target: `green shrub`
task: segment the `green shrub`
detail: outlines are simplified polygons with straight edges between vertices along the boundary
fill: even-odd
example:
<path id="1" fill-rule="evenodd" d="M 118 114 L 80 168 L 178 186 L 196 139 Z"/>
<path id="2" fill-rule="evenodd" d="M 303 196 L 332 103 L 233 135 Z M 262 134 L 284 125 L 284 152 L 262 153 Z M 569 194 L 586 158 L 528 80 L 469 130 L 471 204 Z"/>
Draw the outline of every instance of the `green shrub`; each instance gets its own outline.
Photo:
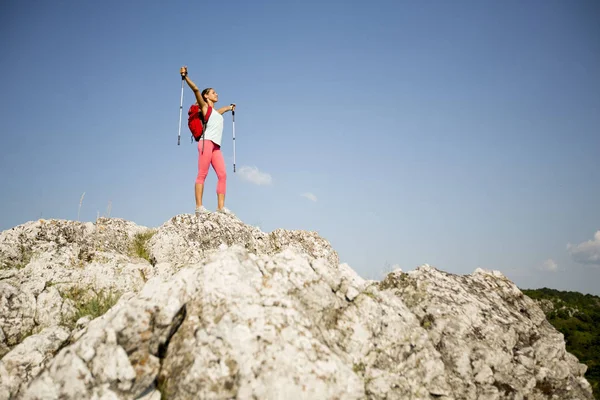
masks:
<path id="1" fill-rule="evenodd" d="M 132 245 L 131 250 L 132 255 L 145 259 L 150 262 L 150 255 L 147 246 L 148 241 L 151 239 L 156 232 L 155 230 L 148 230 L 144 232 L 138 233 L 134 236 Z"/>
<path id="2" fill-rule="evenodd" d="M 108 310 L 116 304 L 121 295 L 110 290 L 108 291 L 102 290 L 89 295 L 87 289 L 73 287 L 62 293 L 61 294 L 64 299 L 71 300 L 74 304 L 76 311 L 68 320 L 63 322 L 72 329 L 77 321 L 77 320 L 85 316 L 88 316 L 93 319 L 105 314 Z"/>
<path id="3" fill-rule="evenodd" d="M 580 362 L 588 366 L 585 377 L 591 385 L 596 399 L 600 399 L 600 323 L 600 297 L 571 291 L 560 291 L 553 289 L 544 288 L 533 290 L 521 290 L 524 294 L 535 300 L 548 299 L 554 304 L 555 309 L 546 314 L 547 320 L 559 331 L 564 335 L 567 351 L 576 356 Z"/>

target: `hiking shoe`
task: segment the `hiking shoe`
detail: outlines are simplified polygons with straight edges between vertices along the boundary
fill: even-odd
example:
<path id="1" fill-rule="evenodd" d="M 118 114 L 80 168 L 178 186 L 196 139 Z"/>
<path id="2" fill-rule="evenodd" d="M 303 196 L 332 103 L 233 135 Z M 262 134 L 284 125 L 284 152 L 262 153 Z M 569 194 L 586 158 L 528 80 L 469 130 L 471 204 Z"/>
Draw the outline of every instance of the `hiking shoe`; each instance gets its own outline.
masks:
<path id="1" fill-rule="evenodd" d="M 223 209 L 217 209 L 217 212 L 229 215 L 234 215 L 230 210 L 225 207 L 221 208 Z"/>
<path id="2" fill-rule="evenodd" d="M 195 214 L 197 217 L 203 215 L 209 214 L 211 212 L 203 206 L 201 206 L 195 209 Z"/>

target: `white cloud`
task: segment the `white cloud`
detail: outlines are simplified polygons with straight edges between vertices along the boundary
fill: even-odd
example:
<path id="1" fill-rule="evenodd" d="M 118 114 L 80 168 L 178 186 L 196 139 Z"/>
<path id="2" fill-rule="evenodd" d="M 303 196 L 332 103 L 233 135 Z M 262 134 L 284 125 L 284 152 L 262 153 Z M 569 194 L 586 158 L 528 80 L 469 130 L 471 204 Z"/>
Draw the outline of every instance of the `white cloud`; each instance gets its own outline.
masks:
<path id="1" fill-rule="evenodd" d="M 317 202 L 317 197 L 313 193 L 307 192 L 305 193 L 303 193 L 300 195 L 314 202 Z"/>
<path id="2" fill-rule="evenodd" d="M 251 183 L 258 185 L 270 185 L 272 182 L 272 178 L 270 174 L 260 171 L 257 167 L 243 166 L 239 170 L 239 174 L 242 179 Z"/>
<path id="3" fill-rule="evenodd" d="M 548 259 L 544 261 L 539 268 L 540 269 L 544 271 L 547 271 L 554 272 L 558 270 L 558 266 L 556 262 L 555 261 L 551 259 Z"/>
<path id="4" fill-rule="evenodd" d="M 576 245 L 568 244 L 567 249 L 570 253 L 573 259 L 577 262 L 583 264 L 589 264 L 600 265 L 600 231 L 597 231 L 594 236 L 593 240 L 590 240 Z"/>

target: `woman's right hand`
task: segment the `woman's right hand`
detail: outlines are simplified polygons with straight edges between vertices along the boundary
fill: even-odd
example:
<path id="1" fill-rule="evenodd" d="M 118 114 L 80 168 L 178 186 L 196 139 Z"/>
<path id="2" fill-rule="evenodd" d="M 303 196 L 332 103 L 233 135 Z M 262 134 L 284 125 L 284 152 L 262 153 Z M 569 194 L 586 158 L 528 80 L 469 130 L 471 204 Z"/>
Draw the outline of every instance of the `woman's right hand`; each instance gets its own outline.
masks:
<path id="1" fill-rule="evenodd" d="M 180 69 L 180 73 L 182 77 L 188 76 L 187 75 L 187 66 L 182 66 Z"/>

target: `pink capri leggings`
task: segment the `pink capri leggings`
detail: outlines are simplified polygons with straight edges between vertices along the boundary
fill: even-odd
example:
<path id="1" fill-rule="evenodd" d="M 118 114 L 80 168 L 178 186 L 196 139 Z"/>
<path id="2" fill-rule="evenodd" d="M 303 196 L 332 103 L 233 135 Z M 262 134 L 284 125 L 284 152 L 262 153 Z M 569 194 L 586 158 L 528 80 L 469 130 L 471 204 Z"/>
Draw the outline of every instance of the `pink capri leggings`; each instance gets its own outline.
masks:
<path id="1" fill-rule="evenodd" d="M 196 180 L 196 184 L 204 184 L 209 168 L 210 163 L 218 176 L 217 190 L 217 194 L 226 194 L 226 178 L 227 178 L 224 158 L 219 145 L 216 144 L 210 140 L 204 140 L 204 148 L 202 152 L 202 138 L 198 143 L 198 150 L 199 154 L 198 163 L 198 174 Z"/>

